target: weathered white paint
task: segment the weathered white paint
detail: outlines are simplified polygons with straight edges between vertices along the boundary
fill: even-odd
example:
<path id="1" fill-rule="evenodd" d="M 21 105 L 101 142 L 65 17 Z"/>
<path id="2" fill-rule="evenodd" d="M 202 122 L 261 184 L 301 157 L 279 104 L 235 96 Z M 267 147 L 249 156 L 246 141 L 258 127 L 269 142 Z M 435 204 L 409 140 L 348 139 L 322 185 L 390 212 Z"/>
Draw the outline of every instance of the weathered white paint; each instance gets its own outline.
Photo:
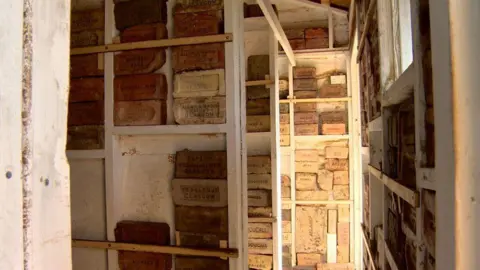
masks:
<path id="1" fill-rule="evenodd" d="M 392 8 L 391 2 L 396 0 L 386 0 L 384 1 L 377 1 L 378 27 L 379 44 L 380 76 L 380 81 L 381 91 L 386 91 L 390 86 L 396 78 L 395 72 L 393 43 Z"/>

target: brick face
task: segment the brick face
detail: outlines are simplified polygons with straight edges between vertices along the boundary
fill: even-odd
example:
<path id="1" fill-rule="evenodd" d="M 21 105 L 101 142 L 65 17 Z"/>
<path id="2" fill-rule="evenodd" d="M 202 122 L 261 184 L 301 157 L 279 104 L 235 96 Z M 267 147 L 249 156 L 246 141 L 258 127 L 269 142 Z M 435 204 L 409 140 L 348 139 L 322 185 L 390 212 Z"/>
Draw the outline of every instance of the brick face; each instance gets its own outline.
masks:
<path id="1" fill-rule="evenodd" d="M 175 209 L 175 218 L 176 230 L 181 231 L 203 233 L 228 233 L 228 208 L 218 208 L 198 207 L 176 206 Z"/>
<path id="2" fill-rule="evenodd" d="M 199 12 L 213 10 L 219 10 L 223 9 L 223 0 L 177 0 L 174 9 L 174 13 L 182 13 Z"/>
<path id="3" fill-rule="evenodd" d="M 90 46 L 103 45 L 104 43 L 104 31 L 102 30 L 85 30 L 87 31 L 77 32 L 78 33 L 72 32 L 71 35 L 71 39 L 70 44 L 71 48 L 85 47 Z"/>
<path id="4" fill-rule="evenodd" d="M 168 33 L 165 24 L 161 23 L 154 23 L 152 24 L 145 24 L 133 26 L 126 29 L 122 31 L 120 35 L 120 39 L 122 43 L 135 42 L 151 40 L 155 40 L 168 38 Z"/>
<path id="5" fill-rule="evenodd" d="M 104 72 L 104 63 L 103 58 L 104 60 L 103 54 L 89 54 L 87 55 L 75 55 L 70 57 L 70 61 L 71 67 L 70 74 L 71 78 L 75 78 L 95 76 L 103 76 Z"/>
<path id="6" fill-rule="evenodd" d="M 77 102 L 94 101 L 98 101 L 103 100 L 104 94 L 104 81 L 103 76 L 99 78 L 94 78 L 72 79 L 70 83 L 69 102 Z"/>
<path id="7" fill-rule="evenodd" d="M 104 30 L 104 21 L 105 23 L 104 14 L 104 9 L 103 8 L 99 9 L 94 9 L 79 11 L 72 12 L 71 17 L 71 33 L 86 31 L 87 30 Z"/>
<path id="8" fill-rule="evenodd" d="M 135 75 L 119 76 L 115 77 L 114 82 L 114 101 L 127 101 L 150 100 L 155 99 L 162 100 L 166 100 L 168 90 L 167 83 L 165 75 L 161 74 L 143 74 L 139 75 Z"/>
<path id="9" fill-rule="evenodd" d="M 212 44 L 193 45 L 181 46 L 172 48 L 172 64 L 174 72 L 180 72 L 197 70 L 220 69 L 225 68 L 225 50 L 224 43 L 214 43 Z"/>
<path id="10" fill-rule="evenodd" d="M 145 49 L 139 50 L 125 51 L 115 55 L 114 61 L 115 63 L 115 75 L 122 75 L 139 74 L 150 73 L 155 71 L 159 69 L 165 64 L 166 60 L 166 56 L 165 49 L 159 48 L 155 48 L 151 49 Z"/>
<path id="11" fill-rule="evenodd" d="M 96 125 L 103 125 L 104 121 L 104 101 L 92 101 L 94 102 L 69 103 L 68 121 L 68 125 L 71 126 Z"/>
<path id="12" fill-rule="evenodd" d="M 227 159 L 226 152 L 222 151 L 180 151 L 176 153 L 175 172 L 175 178 L 194 178 L 227 179 Z"/>
<path id="13" fill-rule="evenodd" d="M 192 257 L 176 256 L 175 261 L 175 270 L 193 270 L 191 269 L 199 270 L 209 270 L 213 269 L 218 270 L 228 270 L 228 260 L 225 260 L 218 258 Z"/>
<path id="14" fill-rule="evenodd" d="M 104 145 L 104 130 L 103 126 L 76 126 L 74 127 L 69 127 L 67 133 L 67 150 L 82 150 L 103 149 Z"/>
<path id="15" fill-rule="evenodd" d="M 195 13 L 178 13 L 174 15 L 174 37 L 184 37 L 199 36 L 212 35 L 219 34 L 223 32 L 223 15 L 221 10 L 216 10 L 212 11 L 207 11 Z"/>
<path id="16" fill-rule="evenodd" d="M 116 101 L 115 104 L 114 125 L 119 126 L 133 126 L 156 125 L 162 125 L 166 124 L 166 102 L 158 100 L 148 100 L 146 101 Z"/>
<path id="17" fill-rule="evenodd" d="M 115 5 L 114 9 L 115 21 L 116 29 L 123 30 L 127 28 L 138 25 L 161 22 L 162 23 L 166 23 L 167 19 L 167 9 L 165 0 L 136 0 L 134 1 L 122 2 Z"/>

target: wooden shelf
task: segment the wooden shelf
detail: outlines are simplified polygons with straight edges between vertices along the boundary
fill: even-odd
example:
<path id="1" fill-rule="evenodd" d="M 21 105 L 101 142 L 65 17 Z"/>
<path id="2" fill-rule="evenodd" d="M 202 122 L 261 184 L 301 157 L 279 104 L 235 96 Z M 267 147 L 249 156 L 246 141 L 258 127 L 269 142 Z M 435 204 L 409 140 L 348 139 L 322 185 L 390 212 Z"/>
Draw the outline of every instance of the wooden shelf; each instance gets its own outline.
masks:
<path id="1" fill-rule="evenodd" d="M 317 57 L 322 55 L 342 52 L 340 53 L 348 52 L 350 48 L 346 47 L 340 47 L 336 48 L 313 49 L 295 50 L 293 51 L 296 56 Z M 284 52 L 280 50 L 279 55 L 279 57 L 284 57 L 286 56 Z"/>
<path id="2" fill-rule="evenodd" d="M 347 140 L 351 137 L 348 134 L 346 135 L 319 135 L 301 136 L 295 136 L 294 139 L 297 140 L 319 141 L 326 141 L 343 140 Z"/>
<path id="3" fill-rule="evenodd" d="M 78 159 L 101 159 L 105 158 L 105 152 L 102 148 L 98 150 L 67 150 L 66 153 L 67 157 L 69 160 Z"/>
<path id="4" fill-rule="evenodd" d="M 254 86 L 271 85 L 275 83 L 275 82 L 271 80 L 257 80 L 255 81 L 246 81 L 245 87 L 246 86 Z"/>
<path id="5" fill-rule="evenodd" d="M 382 106 L 386 107 L 402 103 L 403 102 L 413 95 L 414 84 L 415 80 L 415 70 L 413 62 L 401 75 L 393 84 L 388 90 L 384 92 L 382 100 Z"/>
<path id="6" fill-rule="evenodd" d="M 268 218 L 269 217 L 257 217 L 255 218 L 251 217 L 253 218 L 248 218 L 248 222 L 251 223 L 272 223 L 276 222 L 276 218 L 272 217 Z"/>
<path id="7" fill-rule="evenodd" d="M 327 204 L 344 205 L 349 205 L 353 202 L 349 200 L 321 200 L 323 201 L 315 200 L 310 201 L 298 200 L 282 200 L 282 203 L 294 204 L 309 205 L 319 205 L 317 204 L 323 205 Z"/>
<path id="8" fill-rule="evenodd" d="M 396 181 L 389 177 L 379 170 L 370 165 L 369 166 L 369 172 L 373 175 L 378 179 L 393 192 L 399 196 L 404 200 L 414 207 L 419 207 L 419 196 L 418 192 L 402 185 Z"/>
<path id="9" fill-rule="evenodd" d="M 249 136 L 271 136 L 271 132 L 270 131 L 268 132 L 248 132 L 246 133 L 248 137 Z"/>
<path id="10" fill-rule="evenodd" d="M 87 248 L 102 249 L 115 250 L 130 251 L 145 252 L 158 253 L 178 255 L 197 256 L 206 257 L 234 258 L 238 258 L 238 250 L 234 249 L 199 249 L 182 247 L 172 246 L 164 246 L 148 245 L 102 241 L 78 240 L 72 239 L 72 247 L 79 248 Z"/>
<path id="11" fill-rule="evenodd" d="M 70 50 L 71 55 L 80 55 L 98 53 L 102 53 L 122 51 L 131 50 L 153 48 L 167 47 L 187 45 L 204 44 L 224 42 L 233 42 L 233 34 L 219 34 L 221 35 L 202 36 L 196 37 L 178 38 L 157 40 L 153 40 L 127 43 L 111 44 L 97 46 L 93 46 L 80 48 L 74 48 Z"/>
<path id="12" fill-rule="evenodd" d="M 159 135 L 192 134 L 218 134 L 227 132 L 227 124 L 215 124 L 213 125 L 170 125 L 148 126 L 117 126 L 113 128 L 113 135 Z"/>
<path id="13" fill-rule="evenodd" d="M 299 99 L 293 98 L 283 99 L 278 102 L 281 103 L 291 103 L 289 102 L 298 103 L 302 103 L 315 102 L 320 103 L 339 102 L 347 102 L 351 100 L 351 98 L 349 97 L 345 97 L 341 98 L 317 98 Z"/>

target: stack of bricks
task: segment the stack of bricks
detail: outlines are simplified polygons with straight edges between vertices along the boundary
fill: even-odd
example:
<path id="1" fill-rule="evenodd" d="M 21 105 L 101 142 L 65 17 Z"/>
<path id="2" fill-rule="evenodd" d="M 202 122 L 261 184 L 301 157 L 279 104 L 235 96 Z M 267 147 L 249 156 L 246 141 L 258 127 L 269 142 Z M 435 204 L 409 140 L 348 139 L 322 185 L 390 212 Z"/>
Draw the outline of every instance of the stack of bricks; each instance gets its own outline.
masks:
<path id="1" fill-rule="evenodd" d="M 329 33 L 328 28 L 317 27 L 315 28 L 309 28 L 289 29 L 285 30 L 285 33 L 293 50 L 318 49 L 324 49 L 329 48 Z"/>
<path id="2" fill-rule="evenodd" d="M 168 89 L 165 75 L 156 73 L 166 62 L 166 48 L 151 48 L 147 49 L 133 50 L 116 53 L 114 57 L 114 125 L 119 126 L 133 126 L 162 125 L 166 124 L 166 102 Z M 139 0 L 116 3 L 114 11 L 116 28 L 120 31 L 119 42 L 124 43 L 163 39 L 168 38 L 166 26 L 166 1 L 148 0 Z"/>
<path id="3" fill-rule="evenodd" d="M 258 211 L 266 211 L 264 212 L 272 211 L 272 187 L 271 164 L 271 160 L 270 156 L 250 156 L 247 160 L 248 184 L 248 203 L 249 209 L 258 209 Z M 272 241 L 273 233 L 272 223 L 257 223 L 249 222 L 248 227 L 248 237 L 249 269 L 269 270 L 272 269 L 273 261 L 273 239 Z"/>
<path id="4" fill-rule="evenodd" d="M 266 132 L 270 131 L 270 88 L 266 85 L 261 85 L 259 86 L 251 86 L 247 87 L 247 102 L 246 106 L 247 110 L 247 132 L 251 133 L 260 132 Z M 269 55 L 253 55 L 248 58 L 248 66 L 247 68 L 249 81 L 264 80 L 270 73 L 270 68 Z"/>
<path id="5" fill-rule="evenodd" d="M 280 114 L 279 119 L 280 117 L 280 146 L 289 146 L 290 144 L 290 123 L 289 104 L 285 103 L 283 103 L 279 105 L 279 110 Z"/>
<path id="6" fill-rule="evenodd" d="M 226 122 L 225 78 L 225 43 L 214 43 L 212 44 L 186 45 L 172 48 L 172 65 L 174 76 L 173 111 L 175 122 L 182 125 L 199 124 L 222 124 Z M 173 11 L 174 37 L 179 38 L 212 35 L 224 33 L 223 12 L 223 0 L 177 0 Z"/>
<path id="7" fill-rule="evenodd" d="M 175 206 L 176 245 L 184 247 L 203 248 L 228 248 L 228 198 L 227 175 L 227 153 L 222 151 L 192 151 L 184 150 L 176 153 L 175 170 L 175 177 L 172 181 L 172 195 Z M 175 269 L 179 270 L 198 269 L 209 269 L 228 270 L 228 260 L 210 258 L 175 256 Z"/>
<path id="8" fill-rule="evenodd" d="M 104 145 L 104 77 L 103 54 L 91 54 L 87 55 L 71 56 L 70 88 L 68 120 L 68 130 L 67 149 L 74 150 L 103 149 Z M 71 47 L 74 48 L 99 45 L 104 44 L 104 9 L 92 9 L 94 10 L 73 11 L 71 18 Z"/>

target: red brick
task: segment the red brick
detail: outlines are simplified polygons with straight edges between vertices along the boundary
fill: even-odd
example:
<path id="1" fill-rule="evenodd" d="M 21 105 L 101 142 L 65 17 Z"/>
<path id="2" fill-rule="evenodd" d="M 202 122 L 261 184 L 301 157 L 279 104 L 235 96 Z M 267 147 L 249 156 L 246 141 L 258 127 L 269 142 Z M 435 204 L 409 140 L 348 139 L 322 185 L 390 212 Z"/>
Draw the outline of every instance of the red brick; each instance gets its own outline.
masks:
<path id="1" fill-rule="evenodd" d="M 214 43 L 212 44 L 193 45 L 181 46 L 172 48 L 172 64 L 174 72 L 178 73 L 185 71 L 199 70 L 220 69 L 225 68 L 225 47 L 224 43 Z"/>
<path id="2" fill-rule="evenodd" d="M 315 78 L 316 76 L 316 68 L 314 67 L 294 67 L 293 72 L 294 79 Z"/>
<path id="3" fill-rule="evenodd" d="M 348 170 L 349 162 L 347 159 L 326 159 L 325 168 L 326 170 L 333 171 L 346 171 Z"/>
<path id="4" fill-rule="evenodd" d="M 77 102 L 94 101 L 98 101 L 103 100 L 104 96 L 104 77 L 94 78 L 72 79 L 70 83 L 69 102 Z"/>
<path id="5" fill-rule="evenodd" d="M 198 36 L 213 35 L 222 33 L 223 25 L 223 16 L 221 10 L 214 11 L 208 11 L 196 13 L 178 13 L 174 15 L 174 37 L 187 37 Z"/>
<path id="6" fill-rule="evenodd" d="M 305 37 L 305 29 L 301 28 L 296 28 L 298 29 L 287 29 L 285 30 L 285 34 L 287 38 L 287 39 L 291 40 L 292 39 L 304 39 Z"/>
<path id="7" fill-rule="evenodd" d="M 155 23 L 151 24 L 146 24 L 133 26 L 128 28 L 121 32 L 120 39 L 122 43 L 135 42 L 151 40 L 156 40 L 168 38 L 168 33 L 165 24 L 161 23 Z"/>
<path id="8" fill-rule="evenodd" d="M 187 150 L 183 151 L 176 152 L 175 173 L 175 178 L 195 178 L 202 179 L 206 178 L 213 179 L 227 179 L 227 159 L 226 152 L 222 151 L 190 151 Z"/>
<path id="9" fill-rule="evenodd" d="M 90 46 L 103 45 L 104 43 L 104 31 L 102 30 L 88 30 L 84 31 L 75 33 L 73 31 L 71 34 L 70 47 L 72 48 L 85 47 Z"/>
<path id="10" fill-rule="evenodd" d="M 322 135 L 342 135 L 346 134 L 346 125 L 344 124 L 322 124 Z"/>
<path id="11" fill-rule="evenodd" d="M 306 43 L 304 39 L 290 39 L 289 42 L 292 48 L 292 50 L 302 50 L 306 49 Z"/>
<path id="12" fill-rule="evenodd" d="M 115 103 L 114 124 L 117 126 L 134 126 L 157 125 L 162 125 L 166 124 L 166 102 L 163 100 L 147 100 L 145 101 L 116 101 Z"/>
<path id="13" fill-rule="evenodd" d="M 68 127 L 67 134 L 67 150 L 81 150 L 104 149 L 104 130 L 103 126 L 76 126 L 74 127 Z"/>
<path id="14" fill-rule="evenodd" d="M 306 39 L 305 42 L 305 48 L 308 49 L 322 49 L 329 48 L 329 43 L 328 38 L 315 38 L 313 39 Z"/>
<path id="15" fill-rule="evenodd" d="M 326 38 L 327 38 L 328 41 L 328 37 L 329 35 L 328 28 L 309 28 L 305 29 L 305 38 L 307 39 Z"/>
<path id="16" fill-rule="evenodd" d="M 295 125 L 302 124 L 317 124 L 318 122 L 318 114 L 315 112 L 307 112 L 303 113 L 295 113 L 294 116 L 294 121 Z"/>
<path id="17" fill-rule="evenodd" d="M 346 124 L 347 120 L 347 112 L 345 111 L 330 111 L 328 112 L 324 112 L 320 113 L 320 122 L 323 124 Z"/>
<path id="18" fill-rule="evenodd" d="M 336 98 L 345 97 L 347 94 L 347 90 L 345 85 L 326 84 L 321 87 L 319 92 L 320 98 Z"/>
<path id="19" fill-rule="evenodd" d="M 175 223 L 177 231 L 181 231 L 201 233 L 219 233 L 223 234 L 228 233 L 228 208 L 219 208 L 176 206 L 175 209 Z"/>
<path id="20" fill-rule="evenodd" d="M 246 105 L 247 115 L 266 115 L 270 114 L 270 99 L 257 99 L 255 100 L 248 100 Z"/>
<path id="21" fill-rule="evenodd" d="M 181 13 L 200 12 L 204 11 L 217 10 L 223 10 L 223 0 L 177 0 L 174 9 L 174 14 Z"/>
<path id="22" fill-rule="evenodd" d="M 114 101 L 119 101 L 152 100 L 152 99 L 159 100 L 166 100 L 168 91 L 167 83 L 165 75 L 161 74 L 142 74 L 140 75 L 118 76 L 114 78 Z"/>
<path id="23" fill-rule="evenodd" d="M 298 102 L 294 104 L 294 112 L 315 112 L 317 109 L 317 103 L 309 102 L 308 103 L 304 102 Z"/>
<path id="24" fill-rule="evenodd" d="M 219 258 L 193 257 L 176 256 L 175 261 L 175 270 L 213 270 L 211 269 L 220 270 L 229 270 L 229 265 L 228 260 L 224 260 Z"/>
<path id="25" fill-rule="evenodd" d="M 318 86 L 317 85 L 317 80 L 315 79 L 294 79 L 293 85 L 293 89 L 294 91 L 299 90 L 316 90 Z"/>
<path id="26" fill-rule="evenodd" d="M 295 125 L 295 135 L 298 136 L 315 135 L 319 135 L 318 128 L 318 124 L 304 124 L 300 125 Z"/>
<path id="27" fill-rule="evenodd" d="M 159 22 L 166 23 L 167 19 L 167 11 L 166 0 L 136 0 L 134 1 L 122 2 L 117 4 L 114 6 L 115 24 L 117 29 L 122 30 L 132 26 Z"/>
<path id="28" fill-rule="evenodd" d="M 294 91 L 294 94 L 295 98 L 299 99 L 316 98 L 317 96 L 317 91 L 315 90 L 301 90 L 299 91 Z"/>
<path id="29" fill-rule="evenodd" d="M 104 125 L 104 101 L 94 101 L 92 102 L 70 103 L 68 113 L 68 125 L 71 126 L 96 125 Z"/>
<path id="30" fill-rule="evenodd" d="M 70 59 L 71 69 L 70 74 L 71 78 L 89 77 L 94 76 L 103 76 L 104 72 L 104 67 L 103 54 L 89 54 L 87 55 L 79 55 L 71 56 Z"/>
<path id="31" fill-rule="evenodd" d="M 104 25 L 105 21 L 104 16 L 104 9 L 103 8 L 99 9 L 94 9 L 79 11 L 72 12 L 71 17 L 71 33 L 86 31 L 87 30 L 104 30 Z"/>
<path id="32" fill-rule="evenodd" d="M 155 48 L 151 49 L 145 49 L 139 50 L 125 51 L 115 55 L 115 75 L 122 75 L 139 74 L 150 73 L 155 71 L 159 69 L 165 64 L 166 60 L 166 56 L 165 49 L 160 48 Z"/>
<path id="33" fill-rule="evenodd" d="M 142 252 L 122 251 L 118 251 L 118 264 L 119 270 L 168 270 L 172 269 L 172 255 L 163 254 L 155 253 Z"/>

